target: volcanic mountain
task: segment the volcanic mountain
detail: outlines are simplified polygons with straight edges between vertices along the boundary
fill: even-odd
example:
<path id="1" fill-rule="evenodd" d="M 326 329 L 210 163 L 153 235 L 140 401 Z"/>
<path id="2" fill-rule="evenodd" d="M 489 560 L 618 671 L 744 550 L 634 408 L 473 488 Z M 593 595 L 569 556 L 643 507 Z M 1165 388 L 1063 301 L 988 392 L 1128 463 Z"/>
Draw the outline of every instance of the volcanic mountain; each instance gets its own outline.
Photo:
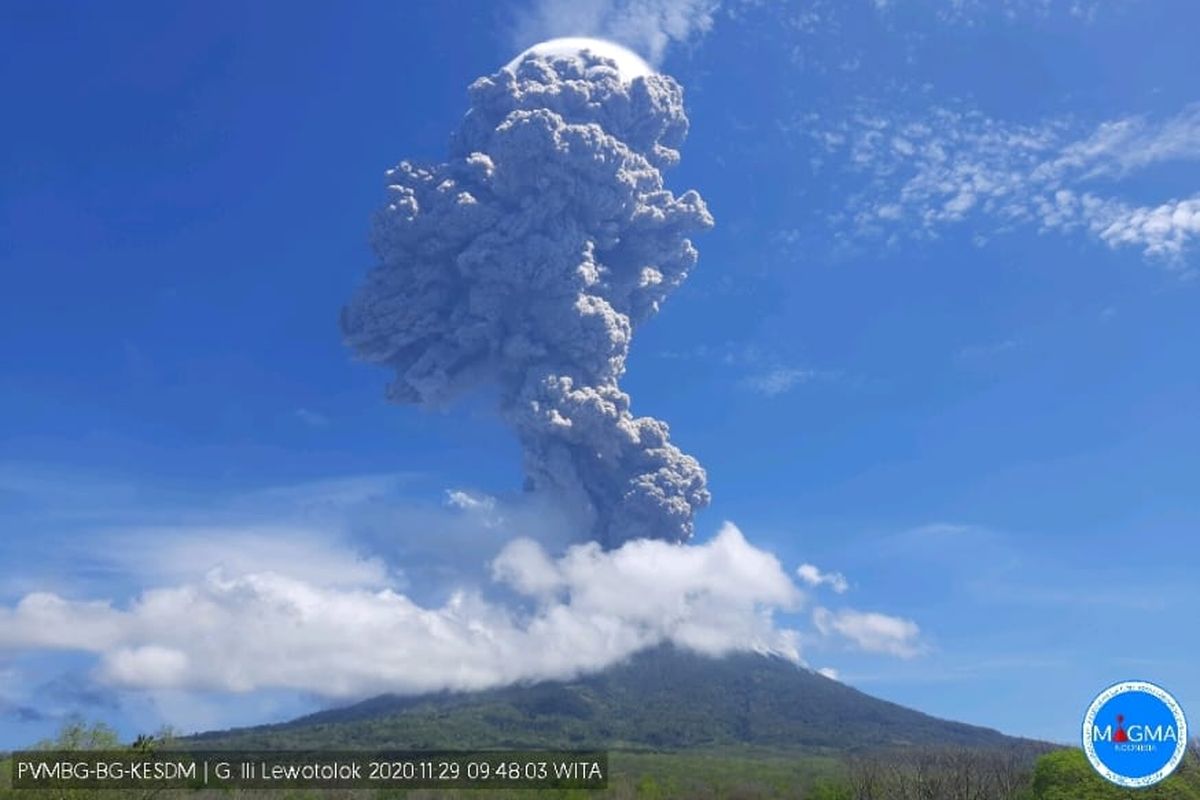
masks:
<path id="1" fill-rule="evenodd" d="M 911 746 L 998 748 L 1034 746 L 1034 742 L 1009 737 L 991 729 L 940 719 L 868 695 L 781 658 L 748 653 L 712 658 L 667 646 L 646 651 L 604 671 L 573 679 L 462 693 L 445 692 L 411 697 L 383 695 L 348 707 L 324 711 L 286 723 L 196 735 L 190 741 L 201 746 L 277 749 L 601 748 L 635 750 L 679 750 L 743 746 L 794 749 L 828 753 Z"/>

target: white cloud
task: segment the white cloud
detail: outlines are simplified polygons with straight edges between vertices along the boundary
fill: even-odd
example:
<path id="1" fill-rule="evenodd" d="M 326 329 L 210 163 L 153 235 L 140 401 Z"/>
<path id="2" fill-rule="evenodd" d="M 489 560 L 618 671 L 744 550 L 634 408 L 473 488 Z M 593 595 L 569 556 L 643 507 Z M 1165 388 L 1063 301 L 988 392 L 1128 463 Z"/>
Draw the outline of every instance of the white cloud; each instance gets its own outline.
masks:
<path id="1" fill-rule="evenodd" d="M 747 377 L 743 381 L 743 385 L 752 390 L 768 397 L 776 397 L 789 391 L 796 386 L 813 379 L 818 375 L 812 370 L 793 367 L 775 367 L 765 372 Z"/>
<path id="2" fill-rule="evenodd" d="M 446 505 L 450 508 L 460 511 L 476 519 L 486 528 L 495 528 L 503 524 L 505 520 L 499 509 L 499 502 L 497 498 L 483 493 L 462 489 L 448 489 L 446 493 Z"/>
<path id="3" fill-rule="evenodd" d="M 920 118 L 892 118 L 862 107 L 850 120 L 828 129 L 811 114 L 802 121 L 817 148 L 829 155 L 840 153 L 849 170 L 862 175 L 867 182 L 834 218 L 850 224 L 858 235 L 891 237 L 903 232 L 921 238 L 936 238 L 945 227 L 968 221 L 977 228 L 986 223 L 995 232 L 1023 225 L 1064 233 L 1087 232 L 1110 247 L 1131 246 L 1177 269 L 1200 234 L 1200 194 L 1147 206 L 1122 199 L 1123 181 L 1136 172 L 1156 165 L 1200 160 L 1200 104 L 1162 121 L 1139 116 L 1107 121 L 1081 136 L 1073 123 L 1056 119 L 1029 126 L 1003 122 L 973 111 L 937 107 Z"/>
<path id="4" fill-rule="evenodd" d="M 813 610 L 813 622 L 821 634 L 828 637 L 839 637 L 860 649 L 868 652 L 885 653 L 908 659 L 921 653 L 919 626 L 913 621 L 876 612 L 863 612 L 851 609 L 830 610 L 822 606 Z"/>
<path id="5" fill-rule="evenodd" d="M 659 358 L 672 360 L 705 362 L 706 366 L 716 366 L 733 369 L 741 374 L 735 381 L 740 388 L 767 397 L 775 397 L 785 394 L 802 385 L 818 381 L 825 383 L 853 383 L 856 379 L 838 370 L 817 369 L 787 365 L 787 356 L 754 344 L 739 344 L 729 341 L 719 345 L 701 343 L 683 350 L 663 350 L 657 354 Z"/>
<path id="6" fill-rule="evenodd" d="M 727 524 L 711 542 L 691 547 L 641 539 L 609 552 L 593 543 L 571 547 L 561 558 L 550 558 L 537 543 L 522 539 L 507 546 L 493 562 L 494 579 L 531 605 L 525 612 L 488 600 L 476 592 L 458 591 L 442 606 L 424 607 L 392 589 L 328 586 L 269 571 L 237 573 L 216 569 L 200 580 L 147 591 L 123 608 L 108 602 L 81 602 L 46 593 L 28 595 L 13 608 L 0 609 L 0 652 L 57 649 L 88 651 L 99 656 L 98 678 L 111 685 L 126 688 L 244 691 L 271 688 L 300 690 L 339 698 L 381 691 L 415 692 L 439 689 L 474 689 L 522 680 L 562 677 L 603 667 L 645 647 L 666 641 L 713 655 L 735 649 L 776 652 L 798 661 L 797 634 L 774 624 L 775 613 L 798 608 L 803 596 L 773 556 L 750 545 L 734 525 Z"/>
<path id="7" fill-rule="evenodd" d="M 172 697 L 172 708 L 199 708 L 225 692 L 246 693 L 247 709 L 269 696 L 320 695 L 345 699 L 376 693 L 478 688 L 596 671 L 645 647 L 666 641 L 712 655 L 732 650 L 777 652 L 799 663 L 799 641 L 812 630 L 803 611 L 806 569 L 791 576 L 772 554 L 753 546 L 729 523 L 709 542 L 689 546 L 640 539 L 606 552 L 594 543 L 578 544 L 561 532 L 576 530 L 545 507 L 459 489 L 447 492 L 444 503 L 414 504 L 396 496 L 402 476 L 366 476 L 269 489 L 204 500 L 198 507 L 163 507 L 131 527 L 105 517 L 104 528 L 85 528 L 63 552 L 62 580 L 31 579 L 18 593 L 19 603 L 0 607 L 0 665 L 20 663 L 14 656 L 51 651 L 82 652 L 94 658 L 93 680 L 110 690 L 133 690 L 152 702 Z M 18 693 L 0 686 L 0 696 L 37 708 L 48 708 L 31 678 Z M 818 577 L 837 589 L 835 576 L 817 571 Z M 203 728 L 203 718 L 190 711 L 185 717 Z M 135 495 L 156 496 L 139 487 Z"/>
<path id="8" fill-rule="evenodd" d="M 799 578 L 807 585 L 815 588 L 826 584 L 836 593 L 845 593 L 849 587 L 847 579 L 840 573 L 835 572 L 825 573 L 814 565 L 806 563 L 800 565 L 796 571 Z"/>
<path id="9" fill-rule="evenodd" d="M 1200 105 L 1193 105 L 1175 116 L 1157 123 L 1144 116 L 1134 116 L 1101 123 L 1091 135 L 1065 145 L 1056 159 L 1044 168 L 1057 174 L 1080 173 L 1085 177 L 1121 177 L 1138 170 L 1161 162 L 1200 159 Z"/>
<path id="10" fill-rule="evenodd" d="M 608 39 L 625 45 L 645 56 L 653 64 L 661 63 L 667 47 L 673 43 L 685 43 L 708 32 L 712 26 L 719 0 L 534 0 L 518 19 L 514 39 L 515 46 L 520 49 L 542 40 L 566 36 L 592 36 Z"/>
<path id="11" fill-rule="evenodd" d="M 24 503 L 49 510 L 56 514 L 77 513 L 87 510 L 106 509 L 114 505 L 139 503 L 143 500 L 137 485 L 107 476 L 99 477 L 53 467 L 49 465 L 5 461 L 0 463 L 0 494 L 18 498 Z"/>
<path id="12" fill-rule="evenodd" d="M 1105 215 L 1095 215 L 1090 222 L 1091 229 L 1110 246 L 1129 245 L 1141 247 L 1147 255 L 1178 259 L 1200 234 L 1200 194 L 1188 200 L 1172 200 L 1154 207 L 1127 207 L 1121 204 L 1107 204 Z"/>
<path id="13" fill-rule="evenodd" d="M 954 537 L 961 537 L 980 532 L 979 526 L 968 524 L 945 522 L 934 522 L 911 528 L 900 535 L 907 538 L 915 537 L 924 539 Z"/>
<path id="14" fill-rule="evenodd" d="M 824 667 L 817 670 L 818 674 L 835 681 L 840 680 L 840 675 L 837 669 L 829 667 Z"/>
<path id="15" fill-rule="evenodd" d="M 451 489 L 446 491 L 446 503 L 451 507 L 466 511 L 475 511 L 490 512 L 496 510 L 496 498 L 491 496 L 462 489 Z"/>
<path id="16" fill-rule="evenodd" d="M 960 571 L 965 558 L 974 564 L 994 569 L 1010 556 L 1001 533 L 983 526 L 944 521 L 930 523 L 901 530 L 872 539 L 865 545 L 872 556 L 889 563 L 919 561 L 927 565 L 939 564 L 951 572 Z"/>
<path id="17" fill-rule="evenodd" d="M 229 504 L 232 509 L 272 515 L 321 512 L 342 513 L 345 509 L 395 497 L 406 482 L 415 476 L 410 473 L 377 473 L 315 480 L 297 484 L 256 489 L 239 494 Z"/>
<path id="18" fill-rule="evenodd" d="M 869 0 L 874 9 L 882 14 L 903 9 L 908 14 L 926 12 L 931 12 L 937 21 L 945 24 L 972 27 L 995 20 L 1002 20 L 1014 23 L 1028 20 L 1040 21 L 1063 16 L 1086 22 L 1092 21 L 1100 10 L 1123 4 L 1125 0 L 1036 0 L 936 0 Z"/>
<path id="19" fill-rule="evenodd" d="M 957 353 L 958 358 L 965 361 L 977 361 L 986 360 L 1012 350 L 1020 346 L 1021 342 L 1014 337 L 983 344 L 968 345 L 959 349 Z"/>
<path id="20" fill-rule="evenodd" d="M 215 569 L 228 574 L 279 574 L 319 587 L 382 586 L 389 580 L 388 569 L 380 559 L 360 555 L 348 544 L 326 530 L 283 524 L 263 525 L 245 524 L 147 527 L 128 529 L 103 536 L 103 550 L 92 554 L 96 562 L 148 583 L 172 583 L 202 578 Z"/>
<path id="21" fill-rule="evenodd" d="M 324 415 L 318 412 L 305 408 L 298 408 L 294 411 L 294 415 L 298 420 L 311 427 L 318 428 L 327 427 L 329 424 L 329 419 Z"/>

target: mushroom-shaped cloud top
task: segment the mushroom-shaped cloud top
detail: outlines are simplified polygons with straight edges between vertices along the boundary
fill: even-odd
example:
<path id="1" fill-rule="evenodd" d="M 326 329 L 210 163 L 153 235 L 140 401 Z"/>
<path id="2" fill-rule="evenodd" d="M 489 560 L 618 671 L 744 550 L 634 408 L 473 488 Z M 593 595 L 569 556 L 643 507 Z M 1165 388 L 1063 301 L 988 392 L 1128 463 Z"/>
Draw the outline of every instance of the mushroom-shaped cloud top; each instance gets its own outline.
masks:
<path id="1" fill-rule="evenodd" d="M 506 65 L 507 69 L 514 70 L 520 62 L 530 55 L 553 57 L 578 57 L 584 54 L 589 54 L 611 60 L 616 64 L 621 80 L 626 82 L 655 73 L 654 69 L 634 51 L 610 41 L 587 37 L 565 37 L 545 41 L 534 45 L 522 52 Z"/>

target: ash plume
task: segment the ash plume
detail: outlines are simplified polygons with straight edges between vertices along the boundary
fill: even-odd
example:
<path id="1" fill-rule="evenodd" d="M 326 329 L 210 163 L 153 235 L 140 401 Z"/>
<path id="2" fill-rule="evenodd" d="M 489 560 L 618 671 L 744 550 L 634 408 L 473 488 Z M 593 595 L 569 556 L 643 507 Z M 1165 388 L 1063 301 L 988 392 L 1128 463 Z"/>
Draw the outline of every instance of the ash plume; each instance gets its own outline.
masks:
<path id="1" fill-rule="evenodd" d="M 438 407 L 483 384 L 498 386 L 501 417 L 514 429 L 523 448 L 527 489 L 555 494 L 587 516 L 593 538 L 610 547 L 634 538 L 689 539 L 695 513 L 710 501 L 703 467 L 671 442 L 665 421 L 632 415 L 629 396 L 619 388 L 633 332 L 683 282 L 698 256 L 688 236 L 713 224 L 702 198 L 692 190 L 678 196 L 664 188 L 662 170 L 676 163 L 687 126 L 680 86 L 667 75 L 633 73 L 597 48 L 571 52 L 535 47 L 506 67 L 469 87 L 470 109 L 452 138 L 447 162 L 429 167 L 403 162 L 388 172 L 390 200 L 376 217 L 371 239 L 378 261 L 341 316 L 345 339 L 361 358 L 395 370 L 387 395 L 393 402 Z"/>

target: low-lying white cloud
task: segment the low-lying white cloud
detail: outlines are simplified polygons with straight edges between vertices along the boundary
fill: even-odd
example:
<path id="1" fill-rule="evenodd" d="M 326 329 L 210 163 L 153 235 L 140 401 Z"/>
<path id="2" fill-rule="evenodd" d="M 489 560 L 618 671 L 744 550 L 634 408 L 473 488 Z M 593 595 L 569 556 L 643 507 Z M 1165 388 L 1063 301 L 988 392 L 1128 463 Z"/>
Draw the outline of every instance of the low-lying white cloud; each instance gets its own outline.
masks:
<path id="1" fill-rule="evenodd" d="M 330 697 L 354 697 L 382 691 L 418 692 L 442 689 L 476 689 L 520 681 L 559 678 L 601 668 L 646 647 L 667 642 L 713 655 L 735 650 L 773 652 L 798 662 L 797 632 L 776 625 L 775 614 L 800 608 L 804 597 L 774 556 L 750 545 L 736 527 L 727 523 L 711 541 L 695 546 L 638 539 L 609 552 L 592 543 L 572 547 L 555 559 L 533 540 L 517 540 L 502 550 L 491 566 L 497 585 L 517 595 L 517 604 L 489 600 L 477 591 L 458 591 L 442 606 L 424 607 L 395 590 L 324 585 L 269 571 L 235 573 L 216 569 L 202 579 L 172 587 L 149 589 L 123 608 L 108 602 L 71 600 L 49 592 L 28 595 L 13 608 L 0 609 L 0 651 L 57 650 L 87 651 L 99 656 L 98 679 L 117 688 L 240 691 L 277 688 L 300 690 Z"/>
<path id="2" fill-rule="evenodd" d="M 842 609 L 835 611 L 818 606 L 813 612 L 813 623 L 823 636 L 839 638 L 867 652 L 884 653 L 904 658 L 914 657 L 921 652 L 920 629 L 916 623 L 910 620 L 875 612 L 864 612 L 851 609 Z"/>
<path id="3" fill-rule="evenodd" d="M 205 717 L 212 698 L 238 692 L 247 708 L 271 698 L 311 695 L 347 700 L 380 692 L 414 693 L 442 689 L 463 690 L 569 676 L 601 669 L 647 647 L 667 643 L 714 655 L 731 651 L 775 652 L 802 664 L 801 641 L 821 647 L 805 612 L 809 571 L 793 572 L 728 524 L 706 543 L 686 545 L 638 539 L 610 551 L 572 537 L 570 520 L 541 505 L 467 489 L 451 489 L 437 502 L 424 502 L 398 494 L 411 475 L 377 475 L 318 481 L 206 498 L 193 505 L 171 505 L 147 487 L 134 487 L 138 505 L 91 508 L 92 501 L 112 503 L 112 493 L 91 493 L 74 503 L 86 525 L 61 553 L 61 575 L 33 576 L 11 591 L 20 601 L 0 607 L 0 701 L 30 708 L 72 710 L 38 688 L 44 680 L 21 665 L 45 662 L 53 651 L 90 655 L 90 677 L 74 666 L 58 678 L 170 703 L 169 722 L 194 728 L 247 724 L 251 717 Z M 838 646 L 860 647 L 843 636 Z"/>

